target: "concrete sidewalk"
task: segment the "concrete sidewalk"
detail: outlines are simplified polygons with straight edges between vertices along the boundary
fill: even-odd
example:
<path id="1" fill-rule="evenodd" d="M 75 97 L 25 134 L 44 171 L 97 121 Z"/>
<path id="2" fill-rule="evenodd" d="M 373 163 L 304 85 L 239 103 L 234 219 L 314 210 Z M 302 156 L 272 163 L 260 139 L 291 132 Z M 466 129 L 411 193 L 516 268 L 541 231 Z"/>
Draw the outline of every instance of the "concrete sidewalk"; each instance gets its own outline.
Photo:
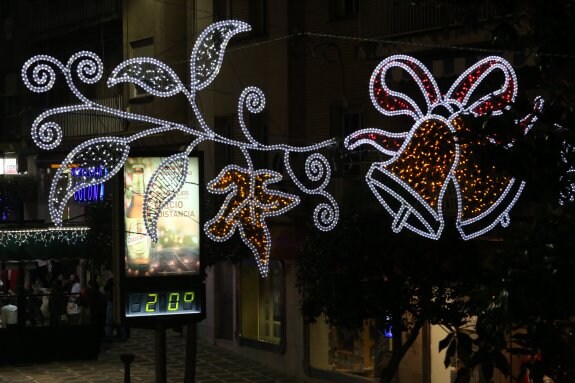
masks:
<path id="1" fill-rule="evenodd" d="M 103 344 L 98 360 L 54 362 L 47 363 L 8 365 L 0 366 L 0 383 L 124 383 L 124 368 L 119 356 L 124 353 L 132 353 L 137 356 L 131 367 L 131 383 L 155 383 L 154 345 L 155 339 L 153 330 L 132 329 L 130 338 L 126 341 L 116 341 Z M 198 342 L 198 358 L 196 368 L 196 383 L 243 382 L 266 383 L 303 383 L 302 381 L 240 356 L 220 347 Z M 166 330 L 167 370 L 169 383 L 183 383 L 185 338 L 171 330 Z M 82 339 L 64 339 L 61 341 L 70 343 L 70 348 L 80 343 Z"/>

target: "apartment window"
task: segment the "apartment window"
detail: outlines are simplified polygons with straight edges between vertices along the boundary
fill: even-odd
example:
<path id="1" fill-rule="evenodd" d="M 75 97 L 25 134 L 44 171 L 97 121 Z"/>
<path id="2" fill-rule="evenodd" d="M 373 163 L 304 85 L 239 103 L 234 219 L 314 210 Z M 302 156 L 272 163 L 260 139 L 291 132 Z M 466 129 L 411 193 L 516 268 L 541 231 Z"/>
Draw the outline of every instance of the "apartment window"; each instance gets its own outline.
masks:
<path id="1" fill-rule="evenodd" d="M 213 15 L 214 21 L 219 21 L 226 20 L 231 18 L 231 13 L 230 0 L 214 0 L 213 3 Z"/>
<path id="2" fill-rule="evenodd" d="M 249 0 L 249 22 L 252 27 L 252 36 L 262 35 L 267 33 L 267 20 L 266 15 L 267 11 L 266 0 Z"/>
<path id="3" fill-rule="evenodd" d="M 217 133 L 225 137 L 232 139 L 234 139 L 234 121 L 235 115 L 223 115 L 214 117 L 214 128 Z M 215 146 L 215 165 L 218 172 L 226 166 L 233 162 L 233 150 L 232 146 L 221 143 L 217 143 Z"/>
<path id="4" fill-rule="evenodd" d="M 230 0 L 228 8 L 223 0 L 219 0 L 218 3 L 222 3 L 217 6 L 217 11 L 214 11 L 214 17 L 219 17 L 227 11 L 232 19 L 244 20 L 250 25 L 252 29 L 250 33 L 251 38 L 267 34 L 267 0 L 238 0 L 231 2 Z"/>
<path id="5" fill-rule="evenodd" d="M 330 106 L 330 132 L 332 137 L 337 137 L 341 145 L 338 158 L 335 165 L 337 174 L 357 174 L 359 170 L 359 165 L 363 159 L 363 155 L 362 148 L 360 147 L 351 152 L 343 148 L 343 140 L 350 134 L 363 128 L 364 126 L 364 119 L 361 105 L 355 105 L 345 106 L 341 104 L 334 104 Z"/>
<path id="6" fill-rule="evenodd" d="M 241 331 L 240 335 L 241 343 L 261 348 L 279 351 L 284 339 L 284 310 L 284 270 L 280 261 L 270 260 L 269 273 L 266 278 L 260 277 L 258 269 L 254 260 L 244 260 L 240 266 L 240 327 Z"/>
<path id="7" fill-rule="evenodd" d="M 147 38 L 140 40 L 134 41 L 130 43 L 130 58 L 143 57 L 154 57 L 154 45 L 153 38 Z M 150 95 L 145 90 L 140 87 L 136 85 L 130 85 L 130 94 L 131 98 L 136 98 Z"/>
<path id="8" fill-rule="evenodd" d="M 359 0 L 331 0 L 330 5 L 330 12 L 333 20 L 338 20 L 353 17 L 358 15 L 359 9 Z"/>
<path id="9" fill-rule="evenodd" d="M 256 141 L 264 145 L 268 143 L 267 134 L 267 127 L 265 123 L 265 114 L 261 113 L 259 114 L 250 114 L 248 118 L 249 122 L 248 123 L 247 128 Z M 251 152 L 251 156 L 253 163 L 256 168 L 268 168 L 267 151 L 260 150 L 256 150 Z"/>

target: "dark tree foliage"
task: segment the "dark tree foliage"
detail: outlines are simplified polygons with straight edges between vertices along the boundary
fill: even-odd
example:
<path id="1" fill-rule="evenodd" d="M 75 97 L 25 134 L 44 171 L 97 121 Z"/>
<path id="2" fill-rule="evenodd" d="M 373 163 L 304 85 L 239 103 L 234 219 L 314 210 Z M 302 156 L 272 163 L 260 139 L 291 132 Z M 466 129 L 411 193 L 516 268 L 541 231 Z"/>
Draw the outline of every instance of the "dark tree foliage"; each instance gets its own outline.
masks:
<path id="1" fill-rule="evenodd" d="M 383 215 L 360 214 L 352 216 L 344 216 L 334 231 L 329 233 L 318 233 L 311 231 L 299 261 L 298 276 L 302 315 L 309 321 L 314 321 L 323 313 L 330 324 L 346 328 L 360 329 L 365 319 L 372 318 L 382 327 L 388 325 L 401 330 L 394 332 L 394 346 L 391 358 L 380 374 L 380 382 L 390 382 L 402 358 L 415 340 L 424 323 L 440 324 L 453 331 L 439 346 L 448 349 L 447 365 L 455 352 L 471 365 L 488 361 L 506 372 L 509 367 L 502 353 L 505 345 L 500 345 L 502 333 L 492 331 L 476 343 L 464 328 L 470 316 L 490 306 L 497 307 L 497 301 L 484 284 L 498 284 L 505 272 L 503 257 L 494 257 L 493 244 L 486 242 L 456 240 L 453 233 L 438 241 L 432 241 L 409 234 L 392 234 L 389 229 L 389 219 Z M 500 347 L 494 347 L 492 342 L 496 342 Z"/>
<path id="2" fill-rule="evenodd" d="M 506 374 L 510 374 L 510 355 L 519 355 L 535 382 L 541 382 L 545 374 L 558 382 L 570 382 L 575 370 L 575 236 L 575 131 L 575 1 L 502 0 L 468 1 L 464 0 L 409 0 L 412 7 L 433 4 L 459 16 L 459 21 L 469 28 L 484 28 L 488 23 L 493 40 L 481 47 L 498 52 L 524 52 L 535 56 L 537 67 L 524 69 L 519 75 L 520 91 L 517 101 L 502 116 L 478 118 L 463 116 L 473 133 L 491 139 L 475 149 L 474 161 L 489 169 L 494 165 L 501 173 L 522 179 L 528 184 L 512 215 L 510 228 L 496 230 L 486 238 L 463 242 L 455 233 L 445 233 L 440 241 L 430 241 L 406 233 L 392 234 L 386 214 L 376 215 L 357 210 L 345 215 L 333 233 L 310 233 L 301 257 L 298 277 L 302 315 L 311 322 L 324 313 L 330 323 L 338 326 L 359 328 L 367 317 L 382 321 L 396 320 L 394 325 L 406 334 L 404 340 L 394 339 L 394 354 L 380 376 L 381 383 L 391 381 L 400 361 L 424 322 L 443 325 L 451 331 L 438 347 L 447 350 L 446 367 L 455 353 L 468 366 L 481 368 L 488 379 L 496 368 Z M 516 122 L 534 111 L 534 94 L 543 95 L 545 102 L 544 110 L 536 112 L 538 120 L 526 134 Z M 497 9 L 490 23 L 473 18 L 478 8 L 486 5 Z M 470 316 L 476 317 L 473 336 L 463 330 Z M 458 137 L 473 141 L 477 137 Z"/>

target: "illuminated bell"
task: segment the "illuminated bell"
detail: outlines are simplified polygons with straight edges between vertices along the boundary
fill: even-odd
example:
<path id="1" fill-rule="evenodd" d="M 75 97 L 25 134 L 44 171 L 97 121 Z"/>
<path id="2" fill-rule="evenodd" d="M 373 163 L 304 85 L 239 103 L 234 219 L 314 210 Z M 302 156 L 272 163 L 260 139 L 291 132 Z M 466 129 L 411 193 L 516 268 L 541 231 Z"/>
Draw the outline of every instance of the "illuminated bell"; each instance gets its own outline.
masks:
<path id="1" fill-rule="evenodd" d="M 457 222 L 457 226 L 464 239 L 472 238 L 482 234 L 489 230 L 499 223 L 506 227 L 509 222 L 508 213 L 522 192 L 525 183 L 512 177 L 501 174 L 494 165 L 490 170 L 475 162 L 470 158 L 474 147 L 484 145 L 484 139 L 477 138 L 472 141 L 463 140 L 459 145 L 460 151 L 459 160 L 454 172 L 455 185 L 458 189 L 461 200 Z M 459 136 L 470 137 L 469 129 L 460 118 L 453 119 L 453 126 Z"/>
<path id="2" fill-rule="evenodd" d="M 372 165 L 367 175 L 367 182 L 378 199 L 394 219 L 392 226 L 393 232 L 400 232 L 404 226 L 412 231 L 427 237 L 436 239 L 440 237 L 444 224 L 442 210 L 442 202 L 456 158 L 454 136 L 445 122 L 437 119 L 428 119 L 413 128 L 413 135 L 403 143 L 402 147 L 392 159 L 384 162 Z"/>

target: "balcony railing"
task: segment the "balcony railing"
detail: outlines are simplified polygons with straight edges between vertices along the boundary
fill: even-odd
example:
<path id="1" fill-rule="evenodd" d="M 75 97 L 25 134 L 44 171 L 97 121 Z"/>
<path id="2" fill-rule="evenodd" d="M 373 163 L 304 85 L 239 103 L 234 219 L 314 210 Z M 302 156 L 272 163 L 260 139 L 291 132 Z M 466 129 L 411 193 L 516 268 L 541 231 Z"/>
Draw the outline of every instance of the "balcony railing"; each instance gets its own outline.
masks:
<path id="1" fill-rule="evenodd" d="M 470 20 L 479 21 L 497 16 L 496 9 L 487 1 L 476 1 L 471 4 L 446 6 L 445 1 L 436 1 L 432 0 L 413 4 L 406 1 L 385 1 L 376 0 L 362 3 L 361 11 L 361 26 L 362 36 L 368 38 L 381 38 L 414 33 L 461 25 Z"/>
<path id="2" fill-rule="evenodd" d="M 68 113 L 56 116 L 54 119 L 55 122 L 59 123 L 62 129 L 64 139 L 71 137 L 92 136 L 114 134 L 119 133 L 124 131 L 124 121 L 120 118 L 99 114 L 92 112 L 79 112 L 77 113 Z M 115 109 L 123 109 L 122 96 L 117 96 L 108 98 L 93 100 L 97 103 Z"/>
<path id="3" fill-rule="evenodd" d="M 30 25 L 35 33 L 46 32 L 65 27 L 68 28 L 81 27 L 111 19 L 121 17 L 120 6 L 120 1 L 116 0 L 52 0 L 48 1 L 42 0 L 32 0 L 30 4 L 34 9 Z"/>
<path id="4" fill-rule="evenodd" d="M 91 112 L 74 112 L 59 114 L 50 117 L 45 121 L 52 121 L 56 123 L 61 127 L 63 135 L 63 139 L 72 138 L 117 134 L 123 132 L 125 128 L 125 122 L 119 118 L 97 113 Z M 107 98 L 94 99 L 95 102 L 101 105 L 120 110 L 123 108 L 123 98 L 121 95 Z M 27 126 L 28 130 L 32 125 L 33 120 L 42 113 L 45 109 L 32 109 L 27 113 L 26 120 L 28 120 Z"/>

